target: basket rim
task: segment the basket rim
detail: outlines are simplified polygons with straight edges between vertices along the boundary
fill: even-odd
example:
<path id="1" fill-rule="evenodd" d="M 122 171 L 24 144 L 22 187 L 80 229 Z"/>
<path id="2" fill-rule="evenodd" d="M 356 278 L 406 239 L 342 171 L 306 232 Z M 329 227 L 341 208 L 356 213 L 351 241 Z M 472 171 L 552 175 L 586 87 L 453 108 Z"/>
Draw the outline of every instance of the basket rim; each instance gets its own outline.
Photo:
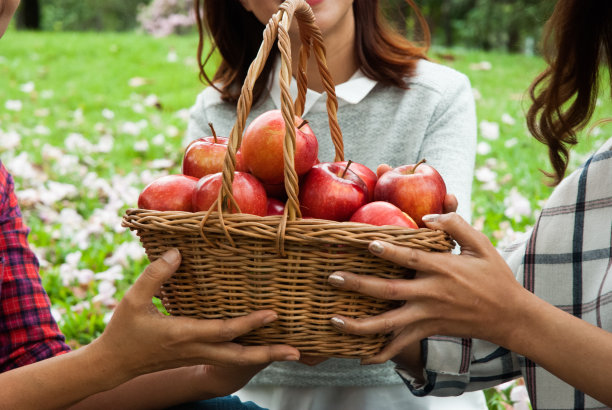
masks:
<path id="1" fill-rule="evenodd" d="M 356 222 L 341 222 L 310 218 L 301 218 L 291 221 L 284 219 L 282 215 L 261 216 L 238 213 L 223 213 L 204 211 L 197 212 L 175 211 L 159 211 L 136 208 L 131 208 L 125 211 L 122 221 L 122 226 L 138 232 L 144 230 L 190 234 L 197 233 L 210 243 L 206 236 L 230 233 L 233 236 L 278 241 L 279 228 L 284 224 L 283 236 L 285 241 L 299 243 L 326 243 L 336 245 L 347 245 L 365 248 L 375 239 L 401 246 L 408 246 L 429 251 L 447 252 L 455 248 L 455 241 L 444 231 L 425 228 L 414 229 L 391 225 L 379 226 Z"/>

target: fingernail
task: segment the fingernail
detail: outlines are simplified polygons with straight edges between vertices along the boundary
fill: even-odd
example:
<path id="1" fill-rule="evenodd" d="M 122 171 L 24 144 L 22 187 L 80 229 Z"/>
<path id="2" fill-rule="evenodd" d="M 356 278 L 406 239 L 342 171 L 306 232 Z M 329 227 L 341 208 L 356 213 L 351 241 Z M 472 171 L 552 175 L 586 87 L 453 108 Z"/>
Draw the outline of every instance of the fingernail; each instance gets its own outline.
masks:
<path id="1" fill-rule="evenodd" d="M 299 356 L 295 354 L 290 354 L 284 357 L 286 358 L 283 358 L 287 361 L 295 361 L 299 360 Z"/>
<path id="2" fill-rule="evenodd" d="M 384 250 L 383 244 L 378 241 L 374 241 L 369 244 L 369 249 L 372 253 L 377 254 L 382 254 L 382 253 Z"/>
<path id="3" fill-rule="evenodd" d="M 278 315 L 276 314 L 271 314 L 273 315 L 266 316 L 263 320 L 263 324 L 268 324 L 274 321 L 278 318 Z"/>
<path id="4" fill-rule="evenodd" d="M 345 281 L 344 277 L 336 273 L 332 273 L 328 278 L 328 281 L 333 285 L 343 285 Z"/>
<path id="5" fill-rule="evenodd" d="M 167 251 L 162 255 L 162 259 L 168 263 L 169 264 L 174 264 L 178 261 L 179 257 L 179 251 L 175 248 L 174 248 Z"/>
<path id="6" fill-rule="evenodd" d="M 332 324 L 336 327 L 340 328 L 344 328 L 345 324 L 345 322 L 341 319 L 336 317 L 332 317 L 331 320 Z"/>
<path id="7" fill-rule="evenodd" d="M 427 222 L 433 222 L 437 221 L 440 216 L 439 214 L 427 214 L 429 215 L 425 215 L 422 217 L 422 221 Z"/>

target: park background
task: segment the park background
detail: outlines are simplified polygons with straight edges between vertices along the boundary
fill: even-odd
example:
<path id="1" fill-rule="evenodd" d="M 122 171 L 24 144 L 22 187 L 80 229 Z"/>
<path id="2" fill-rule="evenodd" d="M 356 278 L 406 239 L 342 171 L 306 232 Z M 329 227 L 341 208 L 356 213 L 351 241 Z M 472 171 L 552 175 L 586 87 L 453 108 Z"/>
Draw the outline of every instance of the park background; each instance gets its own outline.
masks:
<path id="1" fill-rule="evenodd" d="M 45 0 L 22 0 L 15 20 L 0 43 L 0 159 L 15 178 L 17 195 L 26 221 L 31 230 L 29 239 L 40 261 L 43 283 L 50 296 L 55 317 L 73 349 L 90 342 L 102 332 L 120 298 L 148 262 L 136 236 L 121 227 L 121 217 L 127 208 L 136 207 L 138 194 L 145 185 L 163 174 L 180 173 L 189 108 L 204 85 L 199 82 L 196 55 L 197 37 L 190 0 Z M 550 171 L 546 149 L 529 136 L 524 120 L 530 82 L 545 66 L 538 51 L 542 26 L 552 10 L 553 0 L 417 0 L 433 32 L 430 59 L 464 72 L 471 81 L 476 103 L 479 129 L 473 197 L 473 223 L 501 248 L 530 229 L 551 190 L 541 170 Z M 530 407 L 520 380 L 486 391 L 490 409 Z M 387 14 L 411 38 L 423 38 L 405 0 L 384 0 Z M 570 159 L 570 171 L 580 165 L 589 153 L 609 137 L 609 129 L 593 126 L 581 133 L 582 142 Z M 594 119 L 612 116 L 612 106 L 608 95 L 600 95 Z M 213 74 L 215 61 L 206 69 Z"/>

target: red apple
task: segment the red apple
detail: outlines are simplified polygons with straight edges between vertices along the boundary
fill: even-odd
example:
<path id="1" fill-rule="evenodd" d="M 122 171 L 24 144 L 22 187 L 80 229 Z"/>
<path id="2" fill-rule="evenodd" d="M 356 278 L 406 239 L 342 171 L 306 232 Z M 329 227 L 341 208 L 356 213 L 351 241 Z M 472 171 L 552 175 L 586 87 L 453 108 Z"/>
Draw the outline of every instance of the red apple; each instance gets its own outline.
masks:
<path id="1" fill-rule="evenodd" d="M 183 157 L 182 170 L 183 174 L 199 178 L 211 174 L 222 171 L 224 160 L 228 145 L 229 139 L 224 137 L 218 137 L 211 123 L 209 124 L 213 135 L 200 138 L 193 141 L 187 146 Z M 236 162 L 235 171 L 246 171 L 243 161 L 241 152 L 239 150 L 236 155 Z"/>
<path id="2" fill-rule="evenodd" d="M 366 184 L 352 171 L 340 163 L 321 163 L 313 166 L 306 176 L 300 187 L 299 199 L 302 216 L 338 221 L 347 221 L 356 210 L 368 202 L 368 192 Z"/>
<path id="3" fill-rule="evenodd" d="M 284 215 L 285 203 L 277 199 L 273 198 L 268 198 L 266 215 Z"/>
<path id="4" fill-rule="evenodd" d="M 183 211 L 192 212 L 192 194 L 199 179 L 190 176 L 182 175 L 167 175 L 159 178 L 147 185 L 140 194 L 138 200 L 138 207 L 142 209 L 148 209 L 162 211 Z"/>
<path id="5" fill-rule="evenodd" d="M 412 217 L 417 223 L 419 227 L 424 227 L 421 217 L 427 214 L 439 214 L 443 212 L 443 204 L 446 193 L 445 182 L 439 173 L 432 167 L 424 163 L 425 159 L 416 164 L 400 166 L 386 172 L 380 176 L 375 188 L 375 200 L 389 202 L 395 205 Z"/>
<path id="6" fill-rule="evenodd" d="M 232 186 L 232 193 L 242 213 L 265 216 L 267 209 L 267 197 L 263 185 L 254 176 L 244 172 L 236 171 Z M 222 172 L 213 174 L 202 177 L 198 182 L 193 192 L 192 201 L 194 211 L 207 211 L 218 197 L 222 184 Z M 232 207 L 231 212 L 234 213 L 238 211 Z"/>
<path id="7" fill-rule="evenodd" d="M 283 143 L 285 134 L 285 123 L 280 110 L 272 110 L 264 113 L 253 120 L 245 130 L 241 146 L 244 162 L 249 171 L 264 183 L 271 184 L 283 183 L 284 175 Z M 299 117 L 295 115 L 296 146 L 294 160 L 295 171 L 299 175 L 305 174 L 314 164 L 317 158 L 318 150 L 318 142 L 310 127 Z"/>
<path id="8" fill-rule="evenodd" d="M 359 222 L 379 226 L 392 225 L 416 229 L 419 227 L 411 217 L 396 206 L 388 202 L 382 201 L 373 201 L 361 207 L 354 213 L 350 219 L 351 222 Z"/>
<path id="9" fill-rule="evenodd" d="M 378 179 L 377 175 L 370 169 L 366 166 L 362 164 L 354 162 L 351 162 L 349 169 L 359 176 L 365 183 L 368 189 L 369 195 L 368 201 L 371 202 L 374 197 L 375 186 Z M 339 164 L 347 165 L 349 161 L 343 161 Z"/>

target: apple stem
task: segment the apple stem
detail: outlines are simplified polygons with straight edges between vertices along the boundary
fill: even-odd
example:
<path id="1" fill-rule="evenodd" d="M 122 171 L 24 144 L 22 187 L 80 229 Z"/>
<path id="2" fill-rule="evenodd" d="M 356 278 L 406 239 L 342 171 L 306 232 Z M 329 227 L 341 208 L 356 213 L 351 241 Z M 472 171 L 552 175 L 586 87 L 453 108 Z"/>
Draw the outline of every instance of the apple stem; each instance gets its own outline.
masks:
<path id="1" fill-rule="evenodd" d="M 426 159 L 425 158 L 421 159 L 412 169 L 412 172 L 410 173 L 414 173 L 417 167 L 423 163 L 427 162 L 426 161 Z"/>
<path id="2" fill-rule="evenodd" d="M 352 160 L 348 160 L 347 164 L 341 176 L 341 178 L 344 178 L 352 162 Z"/>
<path id="3" fill-rule="evenodd" d="M 301 124 L 298 127 L 297 125 L 297 129 L 301 129 L 304 125 L 308 124 L 308 121 L 307 120 L 303 120 Z"/>
<path id="4" fill-rule="evenodd" d="M 217 144 L 217 136 L 214 128 L 212 122 L 209 122 L 208 124 L 212 132 L 215 144 L 216 142 Z"/>

